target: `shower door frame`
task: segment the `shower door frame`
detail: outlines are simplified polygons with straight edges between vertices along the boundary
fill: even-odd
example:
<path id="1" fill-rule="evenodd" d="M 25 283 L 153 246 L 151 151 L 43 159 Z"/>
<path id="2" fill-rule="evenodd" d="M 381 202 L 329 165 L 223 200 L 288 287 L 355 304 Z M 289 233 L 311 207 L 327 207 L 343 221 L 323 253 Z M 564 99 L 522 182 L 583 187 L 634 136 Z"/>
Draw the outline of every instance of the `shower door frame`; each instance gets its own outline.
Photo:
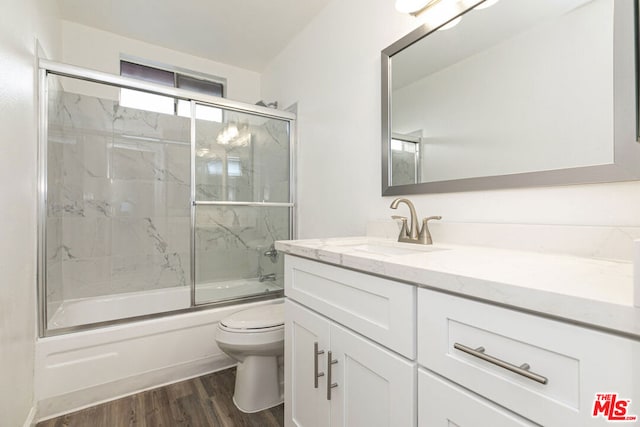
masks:
<path id="1" fill-rule="evenodd" d="M 196 304 L 195 245 L 195 214 L 197 206 L 285 207 L 289 209 L 289 239 L 295 239 L 297 235 L 296 218 L 296 151 L 297 141 L 296 114 L 287 111 L 277 110 L 176 88 L 168 87 L 40 58 L 38 62 L 38 175 L 37 184 L 38 200 L 37 283 L 38 319 L 38 336 L 42 338 L 120 324 L 247 302 L 278 298 L 284 295 L 284 290 L 266 295 L 251 295 L 233 299 Z M 47 239 L 46 232 L 48 183 L 47 178 L 48 122 L 48 84 L 47 77 L 51 74 L 121 88 L 138 90 L 148 93 L 190 101 L 191 105 L 191 113 L 190 204 L 190 306 L 182 309 L 130 317 L 61 328 L 51 330 L 47 328 L 48 319 L 46 274 L 47 270 Z M 196 104 L 208 106 L 287 122 L 289 133 L 289 202 L 196 201 L 195 181 L 196 119 L 195 114 Z"/>

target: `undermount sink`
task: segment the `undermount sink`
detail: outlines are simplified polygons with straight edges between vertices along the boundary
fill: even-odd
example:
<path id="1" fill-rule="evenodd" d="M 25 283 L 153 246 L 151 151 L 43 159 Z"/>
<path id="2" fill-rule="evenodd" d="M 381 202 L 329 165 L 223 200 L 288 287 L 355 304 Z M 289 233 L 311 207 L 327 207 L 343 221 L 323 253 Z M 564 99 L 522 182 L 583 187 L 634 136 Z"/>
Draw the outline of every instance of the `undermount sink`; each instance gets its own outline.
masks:
<path id="1" fill-rule="evenodd" d="M 411 255 L 420 253 L 441 251 L 446 249 L 423 245 L 416 245 L 404 243 L 391 243 L 387 244 L 373 243 L 366 243 L 358 242 L 360 243 L 342 244 L 339 246 L 348 248 L 353 251 L 369 253 L 373 254 L 394 256 L 399 255 Z"/>

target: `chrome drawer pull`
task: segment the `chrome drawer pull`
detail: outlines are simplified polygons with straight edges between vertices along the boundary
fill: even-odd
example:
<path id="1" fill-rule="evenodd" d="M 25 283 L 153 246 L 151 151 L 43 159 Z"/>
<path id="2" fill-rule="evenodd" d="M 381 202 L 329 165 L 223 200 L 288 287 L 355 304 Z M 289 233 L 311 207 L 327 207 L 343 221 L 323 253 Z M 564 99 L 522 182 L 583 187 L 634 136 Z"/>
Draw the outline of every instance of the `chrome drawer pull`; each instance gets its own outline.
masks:
<path id="1" fill-rule="evenodd" d="M 324 376 L 324 372 L 318 372 L 318 367 L 319 363 L 318 360 L 318 356 L 324 354 L 324 350 L 318 350 L 318 342 L 314 342 L 314 388 L 318 388 L 318 379 L 323 376 Z"/>
<path id="2" fill-rule="evenodd" d="M 458 343 L 454 343 L 454 348 L 461 351 L 478 358 L 508 370 L 512 372 L 542 384 L 547 384 L 548 380 L 547 378 L 538 374 L 529 371 L 530 365 L 526 363 L 519 366 L 514 365 L 492 356 L 485 353 L 484 347 L 479 347 L 474 349 Z"/>
<path id="3" fill-rule="evenodd" d="M 332 352 L 328 350 L 327 365 L 327 400 L 331 400 L 331 389 L 336 387 L 339 385 L 336 383 L 332 383 L 332 365 L 337 364 L 339 360 L 336 360 L 332 359 Z"/>

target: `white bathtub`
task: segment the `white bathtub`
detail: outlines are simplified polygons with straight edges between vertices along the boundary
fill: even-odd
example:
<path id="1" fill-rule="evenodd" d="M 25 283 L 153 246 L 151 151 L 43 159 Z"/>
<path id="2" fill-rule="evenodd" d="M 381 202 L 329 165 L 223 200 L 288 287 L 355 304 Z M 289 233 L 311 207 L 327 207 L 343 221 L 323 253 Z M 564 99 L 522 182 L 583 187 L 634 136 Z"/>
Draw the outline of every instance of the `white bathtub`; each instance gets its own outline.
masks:
<path id="1" fill-rule="evenodd" d="M 36 343 L 35 394 L 37 405 L 37 419 L 41 420 L 143 390 L 201 375 L 231 366 L 235 363 L 219 349 L 215 341 L 215 330 L 220 320 L 236 311 L 258 305 L 277 303 L 283 299 L 265 301 L 227 306 L 161 317 L 39 339 Z M 71 301 L 59 314 L 60 327 L 65 327 L 79 321 L 74 316 L 81 318 L 83 323 L 89 319 L 104 320 L 126 312 L 126 308 L 135 308 L 135 316 L 140 314 L 141 305 L 155 311 L 161 306 L 165 309 L 175 302 L 184 303 L 189 289 L 173 289 L 157 293 L 141 293 L 122 298 L 118 296 L 114 305 L 98 299 Z M 273 283 L 263 284 L 256 281 L 250 285 L 273 287 Z M 229 281 L 225 292 L 232 292 L 234 288 Z"/>
<path id="2" fill-rule="evenodd" d="M 172 311 L 189 308 L 191 300 L 190 287 L 186 286 L 180 286 L 149 291 L 134 292 L 68 300 L 58 304 L 50 318 L 48 325 L 50 330 L 125 318 Z M 225 301 L 248 295 L 256 295 L 283 289 L 281 285 L 276 282 L 260 282 L 256 279 L 247 279 L 198 285 L 196 295 L 197 303 L 216 301 Z"/>

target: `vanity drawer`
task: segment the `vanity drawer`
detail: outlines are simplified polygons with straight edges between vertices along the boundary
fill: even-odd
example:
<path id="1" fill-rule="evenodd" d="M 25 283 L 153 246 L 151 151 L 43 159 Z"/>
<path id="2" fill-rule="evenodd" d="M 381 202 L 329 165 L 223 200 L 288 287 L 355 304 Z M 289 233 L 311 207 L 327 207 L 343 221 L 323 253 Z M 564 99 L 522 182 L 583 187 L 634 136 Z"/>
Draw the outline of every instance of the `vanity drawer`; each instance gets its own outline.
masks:
<path id="1" fill-rule="evenodd" d="M 418 289 L 418 363 L 423 366 L 478 394 L 535 422 L 547 426 L 582 426 L 607 424 L 602 416 L 592 417 L 596 393 L 618 393 L 619 399 L 631 399 L 630 415 L 640 414 L 640 371 L 637 364 L 640 359 L 640 342 L 569 324 L 424 289 Z M 525 363 L 529 365 L 528 372 L 537 374 L 542 378 L 529 378 L 511 370 Z M 504 361 L 510 365 L 499 366 L 486 360 L 486 355 L 495 362 Z M 466 352 L 480 347 L 485 349 L 473 355 Z"/>
<path id="2" fill-rule="evenodd" d="M 517 415 L 495 404 L 423 369 L 418 369 L 418 427 L 449 427 L 453 426 L 466 427 L 488 426 L 493 427 L 536 427 L 536 425 Z"/>
<path id="3" fill-rule="evenodd" d="M 285 259 L 285 295 L 290 298 L 410 359 L 415 359 L 415 300 L 416 288 L 413 286 L 293 256 L 287 255 Z"/>

